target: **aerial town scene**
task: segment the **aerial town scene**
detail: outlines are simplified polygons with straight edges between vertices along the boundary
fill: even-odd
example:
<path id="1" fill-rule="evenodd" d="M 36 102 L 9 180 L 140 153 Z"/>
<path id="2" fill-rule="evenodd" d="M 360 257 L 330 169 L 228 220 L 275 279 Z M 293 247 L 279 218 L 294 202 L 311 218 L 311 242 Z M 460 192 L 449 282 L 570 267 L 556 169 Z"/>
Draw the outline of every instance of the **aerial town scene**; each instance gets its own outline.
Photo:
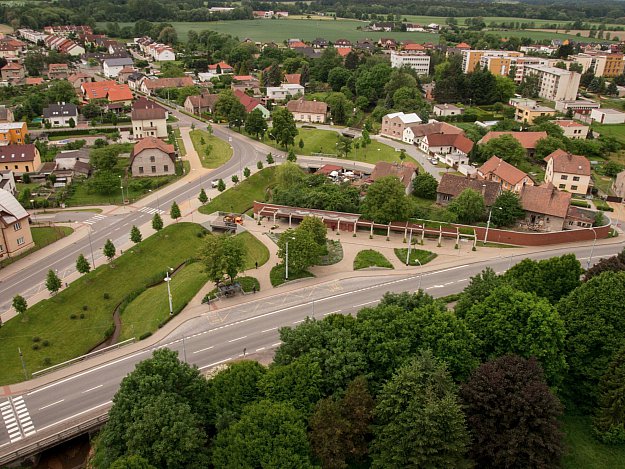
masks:
<path id="1" fill-rule="evenodd" d="M 625 469 L 625 1 L 600 2 L 456 0 L 231 1 L 213 0 L 6 0 L 0 8 L 0 468 L 66 469 L 343 468 Z"/>

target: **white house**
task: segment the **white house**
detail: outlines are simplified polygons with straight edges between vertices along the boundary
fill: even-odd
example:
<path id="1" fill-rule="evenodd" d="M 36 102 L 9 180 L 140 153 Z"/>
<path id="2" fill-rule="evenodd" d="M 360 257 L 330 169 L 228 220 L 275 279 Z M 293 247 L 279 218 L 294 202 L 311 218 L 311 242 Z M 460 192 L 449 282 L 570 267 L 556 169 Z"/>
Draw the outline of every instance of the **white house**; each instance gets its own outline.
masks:
<path id="1" fill-rule="evenodd" d="M 410 52 L 400 51 L 402 52 L 391 51 L 391 66 L 394 68 L 400 68 L 406 66 L 415 70 L 418 75 L 428 75 L 430 71 L 430 56 L 423 52 Z"/>
<path id="2" fill-rule="evenodd" d="M 51 104 L 47 107 L 43 109 L 43 117 L 45 121 L 49 122 L 52 127 L 66 127 L 71 125 L 70 121 L 73 120 L 74 126 L 78 120 L 78 110 L 76 105 L 63 102 L 64 103 Z"/>
<path id="3" fill-rule="evenodd" d="M 124 67 L 133 65 L 133 59 L 128 57 L 126 58 L 117 58 L 105 59 L 103 62 L 103 73 L 106 77 L 111 78 L 117 78 L 120 72 Z"/>
<path id="4" fill-rule="evenodd" d="M 590 115 L 590 119 L 596 122 L 603 124 L 621 124 L 625 123 L 625 113 L 619 111 L 614 109 L 606 108 L 599 109 L 592 109 Z"/>
<path id="5" fill-rule="evenodd" d="M 273 100 L 280 101 L 284 100 L 288 97 L 293 97 L 297 95 L 304 95 L 305 89 L 302 85 L 285 83 L 277 87 L 267 87 L 267 98 Z"/>
<path id="6" fill-rule="evenodd" d="M 459 107 L 452 104 L 437 104 L 433 106 L 433 114 L 439 117 L 446 117 L 450 116 L 461 115 L 464 111 L 464 109 Z"/>

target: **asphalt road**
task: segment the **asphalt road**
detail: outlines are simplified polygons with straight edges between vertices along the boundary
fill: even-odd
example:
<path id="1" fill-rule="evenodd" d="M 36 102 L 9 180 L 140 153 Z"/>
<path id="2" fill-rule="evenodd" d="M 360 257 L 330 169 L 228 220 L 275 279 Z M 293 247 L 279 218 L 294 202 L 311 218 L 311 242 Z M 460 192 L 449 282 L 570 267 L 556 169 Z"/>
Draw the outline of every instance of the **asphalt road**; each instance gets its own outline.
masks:
<path id="1" fill-rule="evenodd" d="M 191 180 L 187 175 L 188 183 L 158 198 L 156 203 L 144 204 L 140 201 L 135 204 L 140 209 L 124 215 L 107 216 L 93 213 L 84 215 L 88 212 L 73 212 L 77 219 L 85 222 L 91 229 L 91 241 L 95 258 L 101 256 L 102 249 L 107 239 L 112 239 L 115 245 L 119 246 L 128 241 L 131 227 L 148 222 L 156 211 L 163 213 L 168 212 L 173 201 L 181 202 L 191 198 L 195 199 L 203 186 L 210 190 L 210 180 L 219 179 L 229 180 L 233 174 L 239 173 L 241 167 L 255 167 L 257 161 L 265 158 L 265 154 L 256 149 L 246 138 L 223 127 L 213 126 L 214 135 L 229 142 L 233 148 L 233 157 L 224 165 L 210 173 L 209 178 L 198 178 Z M 89 244 L 89 237 L 84 237 L 71 245 L 53 253 L 28 269 L 19 270 L 0 284 L 0 311 L 8 310 L 12 297 L 18 294 L 28 297 L 43 289 L 43 283 L 49 269 L 57 270 L 62 278 L 75 271 L 75 260 L 81 253 L 91 260 L 91 252 Z M 205 128 L 206 124 L 174 111 L 179 118 L 181 126 L 188 125 L 194 122 L 197 128 Z"/>
<path id="2" fill-rule="evenodd" d="M 459 292 L 467 285 L 469 278 L 488 266 L 501 273 L 526 256 L 505 256 L 505 249 L 500 258 L 472 264 L 465 264 L 421 274 L 416 267 L 414 276 L 394 277 L 372 273 L 372 277 L 346 279 L 250 302 L 230 308 L 222 308 L 210 311 L 208 305 L 205 314 L 188 321 L 155 346 L 126 355 L 91 369 L 83 369 L 68 377 L 33 390 L 20 396 L 0 399 L 0 410 L 4 416 L 0 427 L 0 454 L 9 453 L 29 441 L 33 441 L 47 432 L 63 430 L 70 423 L 108 408 L 121 381 L 138 362 L 149 357 L 155 347 L 166 347 L 178 351 L 180 357 L 204 370 L 238 358 L 268 351 L 280 345 L 278 329 L 283 326 L 294 326 L 311 316 L 319 319 L 331 313 L 353 314 L 364 307 L 375 305 L 385 292 L 415 291 L 420 288 L 437 297 Z M 535 260 L 571 252 L 578 256 L 584 267 L 590 253 L 590 247 L 565 248 L 546 251 L 527 256 Z M 602 257 L 613 255 L 622 249 L 623 243 L 595 247 L 593 262 Z"/>

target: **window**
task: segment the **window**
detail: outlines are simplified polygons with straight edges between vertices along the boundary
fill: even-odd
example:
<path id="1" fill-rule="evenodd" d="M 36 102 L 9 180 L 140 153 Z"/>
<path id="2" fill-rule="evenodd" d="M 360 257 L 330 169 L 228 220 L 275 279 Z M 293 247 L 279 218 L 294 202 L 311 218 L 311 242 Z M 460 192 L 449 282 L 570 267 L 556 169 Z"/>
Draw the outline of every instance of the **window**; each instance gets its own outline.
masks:
<path id="1" fill-rule="evenodd" d="M 156 166 L 151 166 L 151 169 L 152 173 L 156 173 Z"/>
<path id="2" fill-rule="evenodd" d="M 19 245 L 23 245 L 24 243 L 24 237 L 21 237 L 17 239 L 17 244 Z"/>
<path id="3" fill-rule="evenodd" d="M 164 172 L 168 172 L 168 165 L 164 165 Z"/>
<path id="4" fill-rule="evenodd" d="M 16 222 L 13 226 L 14 227 L 14 231 L 19 231 L 21 228 L 21 224 L 20 222 Z"/>
<path id="5" fill-rule="evenodd" d="M 566 185 L 564 184 L 560 184 L 559 187 L 559 189 L 565 189 Z"/>
<path id="6" fill-rule="evenodd" d="M 0 253 L 3 252 L 4 252 L 4 246 L 2 245 L 0 245 Z"/>
<path id="7" fill-rule="evenodd" d="M 573 179 L 573 181 L 580 181 L 580 177 L 578 176 L 574 176 Z"/>
<path id="8" fill-rule="evenodd" d="M 578 188 L 578 186 L 576 185 L 572 185 L 571 188 L 571 190 L 577 190 Z"/>
<path id="9" fill-rule="evenodd" d="M 144 169 L 143 167 L 139 167 L 138 170 L 139 170 L 139 174 L 143 174 L 144 173 Z"/>
<path id="10" fill-rule="evenodd" d="M 566 180 L 568 179 L 568 175 L 561 175 L 561 180 Z"/>
<path id="11" fill-rule="evenodd" d="M 25 171 L 28 172 L 29 172 L 29 167 L 27 164 L 25 167 Z"/>
<path id="12" fill-rule="evenodd" d="M 150 156 L 150 162 L 155 162 L 155 158 L 154 156 Z"/>

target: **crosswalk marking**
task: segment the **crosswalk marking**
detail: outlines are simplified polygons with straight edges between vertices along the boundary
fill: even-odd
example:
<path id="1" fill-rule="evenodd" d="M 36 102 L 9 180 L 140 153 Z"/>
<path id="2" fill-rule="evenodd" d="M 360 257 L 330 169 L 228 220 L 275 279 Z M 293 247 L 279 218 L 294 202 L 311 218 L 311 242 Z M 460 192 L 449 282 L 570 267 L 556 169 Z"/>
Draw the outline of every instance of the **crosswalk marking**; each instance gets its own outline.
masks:
<path id="1" fill-rule="evenodd" d="M 147 206 L 140 208 L 139 211 L 145 213 L 152 215 L 156 213 L 159 213 L 159 215 L 165 213 L 164 211 L 160 209 L 154 208 Z"/>
<path id="2" fill-rule="evenodd" d="M 2 415 L 11 443 L 18 441 L 22 438 L 21 431 L 16 420 L 16 416 L 10 401 L 6 401 L 0 403 L 0 412 Z"/>
<path id="3" fill-rule="evenodd" d="M 10 398 L 12 401 L 14 409 L 17 414 L 18 422 L 24 436 L 29 436 L 35 433 L 34 425 L 29 414 L 26 404 L 24 401 L 23 396 L 19 396 L 15 398 Z"/>
<path id="4" fill-rule="evenodd" d="M 93 216 L 85 221 L 83 222 L 86 224 L 91 225 L 96 223 L 106 218 L 106 215 L 97 214 Z"/>

